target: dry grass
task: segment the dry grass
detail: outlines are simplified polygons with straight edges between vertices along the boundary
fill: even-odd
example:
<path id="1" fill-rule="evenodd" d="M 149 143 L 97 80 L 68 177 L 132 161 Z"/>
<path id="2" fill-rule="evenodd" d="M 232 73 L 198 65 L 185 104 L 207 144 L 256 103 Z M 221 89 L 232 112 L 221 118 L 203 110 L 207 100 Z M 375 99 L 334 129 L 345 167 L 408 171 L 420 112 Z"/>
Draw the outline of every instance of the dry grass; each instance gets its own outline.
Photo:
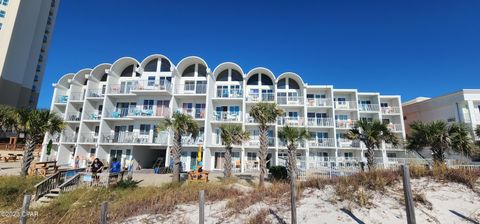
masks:
<path id="1" fill-rule="evenodd" d="M 108 214 L 108 220 L 111 222 L 119 221 L 129 217 L 144 214 L 168 214 L 179 204 L 194 202 L 198 201 L 198 190 L 205 190 L 205 197 L 207 201 L 217 201 L 240 196 L 242 193 L 234 189 L 228 188 L 221 181 L 220 183 L 192 184 L 180 186 L 176 185 L 166 185 L 162 187 L 147 187 L 118 190 L 105 189 L 101 188 L 97 189 L 78 189 L 72 192 L 62 195 L 54 202 L 49 205 L 38 210 L 39 216 L 31 221 L 38 223 L 64 223 L 68 221 L 70 223 L 97 223 L 98 221 L 100 204 L 104 201 L 109 201 Z M 92 219 L 85 219 L 85 217 L 92 217 Z"/>
<path id="2" fill-rule="evenodd" d="M 267 209 L 261 209 L 261 210 L 247 220 L 246 224 L 269 224 L 272 222 L 268 220 L 267 219 L 269 213 L 269 210 Z"/>
<path id="3" fill-rule="evenodd" d="M 33 194 L 34 190 L 34 185 L 41 181 L 43 178 L 35 177 L 31 177 L 9 176 L 0 176 L 0 209 L 4 210 L 8 210 L 17 209 L 21 207 L 24 194 Z"/>
<path id="4" fill-rule="evenodd" d="M 413 196 L 413 201 L 424 205 L 425 206 L 430 210 L 433 208 L 431 202 L 427 200 L 426 195 L 423 193 L 414 193 Z"/>

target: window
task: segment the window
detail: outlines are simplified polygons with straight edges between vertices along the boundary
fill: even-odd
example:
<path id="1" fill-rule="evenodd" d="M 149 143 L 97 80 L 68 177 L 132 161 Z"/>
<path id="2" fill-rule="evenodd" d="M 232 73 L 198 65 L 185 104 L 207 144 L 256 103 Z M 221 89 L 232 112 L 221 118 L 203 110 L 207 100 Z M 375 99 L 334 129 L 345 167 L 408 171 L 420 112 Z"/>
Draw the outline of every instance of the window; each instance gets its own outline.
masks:
<path id="1" fill-rule="evenodd" d="M 157 69 L 158 59 L 153 59 L 155 60 L 152 60 L 148 63 L 147 64 L 144 69 L 144 71 L 149 72 L 156 72 Z"/>
<path id="2" fill-rule="evenodd" d="M 123 71 L 122 70 L 121 77 L 131 77 L 133 73 L 133 71 L 134 65 L 129 65 L 131 66 L 127 66 Z"/>
<path id="3" fill-rule="evenodd" d="M 229 107 L 230 113 L 239 115 L 240 113 L 240 107 L 238 106 L 231 106 Z"/>
<path id="4" fill-rule="evenodd" d="M 396 156 L 397 158 L 396 153 L 387 153 L 387 157 L 390 158 L 396 158 Z"/>
<path id="5" fill-rule="evenodd" d="M 141 124 L 140 127 L 140 135 L 149 135 L 150 131 L 150 129 L 151 125 L 149 124 Z"/>
<path id="6" fill-rule="evenodd" d="M 195 64 L 189 66 L 183 71 L 182 76 L 183 77 L 194 77 L 195 69 Z"/>
<path id="7" fill-rule="evenodd" d="M 255 161 L 257 157 L 256 153 L 254 152 L 247 152 L 247 160 L 250 161 Z"/>
<path id="8" fill-rule="evenodd" d="M 241 73 L 236 70 L 231 70 L 231 81 L 243 81 L 243 77 Z"/>
<path id="9" fill-rule="evenodd" d="M 248 78 L 247 85 L 258 85 L 258 74 L 256 74 L 252 75 L 249 79 Z"/>
<path id="10" fill-rule="evenodd" d="M 344 155 L 344 157 L 349 158 L 353 158 L 353 153 L 351 152 L 345 152 Z"/>
<path id="11" fill-rule="evenodd" d="M 278 89 L 286 89 L 286 79 L 282 79 L 278 81 L 277 86 Z"/>
<path id="12" fill-rule="evenodd" d="M 160 71 L 163 72 L 169 72 L 171 67 L 171 66 L 170 62 L 166 59 L 162 58 L 161 61 L 161 67 Z"/>
<path id="13" fill-rule="evenodd" d="M 204 113 L 206 105 L 207 104 L 196 104 L 195 107 L 195 118 L 203 118 L 205 117 Z"/>
<path id="14" fill-rule="evenodd" d="M 228 86 L 217 86 L 217 97 L 219 97 L 223 98 L 228 97 L 229 94 L 228 90 Z"/>
<path id="15" fill-rule="evenodd" d="M 230 93 L 235 96 L 237 96 L 237 97 L 242 95 L 241 92 L 240 85 L 231 85 L 230 88 Z"/>
<path id="16" fill-rule="evenodd" d="M 148 79 L 148 81 L 147 85 L 150 86 L 154 86 L 155 85 L 155 81 L 156 77 L 154 76 L 149 76 Z"/>
<path id="17" fill-rule="evenodd" d="M 0 18 L 5 18 L 6 12 L 4 10 L 0 10 Z"/>
<path id="18" fill-rule="evenodd" d="M 1 22 L 0 25 L 0 31 L 2 28 L 3 24 Z"/>
<path id="19" fill-rule="evenodd" d="M 185 81 L 184 91 L 194 91 L 195 89 L 195 82 L 193 81 Z"/>
<path id="20" fill-rule="evenodd" d="M 339 120 L 348 120 L 348 115 L 336 115 L 336 119 Z"/>
<path id="21" fill-rule="evenodd" d="M 294 80 L 290 78 L 289 79 L 289 89 L 300 89 L 299 84 Z"/>
<path id="22" fill-rule="evenodd" d="M 198 67 L 198 76 L 201 77 L 206 77 L 207 71 L 207 70 L 206 66 L 205 66 L 201 64 L 199 64 Z"/>
<path id="23" fill-rule="evenodd" d="M 143 109 L 146 110 L 153 110 L 154 100 L 144 100 Z"/>
<path id="24" fill-rule="evenodd" d="M 9 1 L 10 0 L 2 0 L 4 1 L 1 0 L 0 1 L 2 4 L 2 5 L 7 6 Z"/>
<path id="25" fill-rule="evenodd" d="M 261 74 L 261 85 L 273 85 L 273 83 L 271 79 L 266 75 L 265 74 Z"/>
<path id="26" fill-rule="evenodd" d="M 382 123 L 385 124 L 390 124 L 390 119 L 382 119 Z"/>
<path id="27" fill-rule="evenodd" d="M 228 81 L 228 70 L 223 70 L 225 71 L 220 72 L 218 76 L 217 77 L 216 81 Z"/>
<path id="28" fill-rule="evenodd" d="M 100 81 L 103 82 L 107 81 L 108 74 L 106 73 L 104 74 L 103 74 Z"/>
<path id="29" fill-rule="evenodd" d="M 388 107 L 389 106 L 388 103 L 381 103 L 381 105 L 380 103 L 381 107 Z"/>
<path id="30" fill-rule="evenodd" d="M 337 98 L 338 105 L 339 104 L 346 104 L 346 98 Z"/>

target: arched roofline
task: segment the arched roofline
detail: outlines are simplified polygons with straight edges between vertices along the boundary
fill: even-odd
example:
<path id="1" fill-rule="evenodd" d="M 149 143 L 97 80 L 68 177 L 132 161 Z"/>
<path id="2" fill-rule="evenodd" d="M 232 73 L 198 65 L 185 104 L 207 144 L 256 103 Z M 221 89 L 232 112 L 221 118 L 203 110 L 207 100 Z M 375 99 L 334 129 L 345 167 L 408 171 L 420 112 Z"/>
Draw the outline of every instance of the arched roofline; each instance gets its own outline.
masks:
<path id="1" fill-rule="evenodd" d="M 168 60 L 171 66 L 171 67 L 175 67 L 174 63 L 167 57 L 165 55 L 159 54 L 154 54 L 147 56 L 140 64 L 140 68 L 143 69 L 151 60 L 156 59 L 160 59 L 162 58 Z"/>
<path id="2" fill-rule="evenodd" d="M 135 64 L 140 65 L 140 64 L 135 58 L 129 57 L 124 57 L 120 58 L 113 63 L 110 69 L 110 70 L 115 72 L 118 75 L 128 66 L 132 64 Z M 137 68 L 134 68 L 134 72 L 135 70 Z"/>
<path id="3" fill-rule="evenodd" d="M 79 84 L 83 85 L 86 79 L 86 75 L 90 74 L 92 70 L 91 68 L 85 68 L 80 70 L 74 75 L 73 80 Z"/>
<path id="4" fill-rule="evenodd" d="M 212 74 L 215 79 L 221 72 L 222 72 L 227 69 L 232 69 L 236 70 L 241 73 L 243 78 L 245 78 L 245 74 L 243 70 L 238 64 L 231 62 L 225 62 L 220 64 L 219 64 L 214 70 Z"/>
<path id="5" fill-rule="evenodd" d="M 305 84 L 303 80 L 297 73 L 291 72 L 285 72 L 283 73 L 277 78 L 277 82 L 283 78 L 292 78 L 299 83 L 300 87 L 303 88 L 305 87 Z"/>
<path id="6" fill-rule="evenodd" d="M 69 81 L 73 79 L 75 75 L 74 73 L 68 73 L 64 75 L 57 81 L 56 85 L 58 85 L 68 89 L 70 85 L 70 82 Z"/>
<path id="7" fill-rule="evenodd" d="M 111 68 L 111 64 L 107 63 L 103 63 L 94 67 L 91 72 L 90 75 L 96 79 L 96 80 L 100 81 L 103 75 L 104 73 L 105 75 L 105 70 Z"/>
<path id="8" fill-rule="evenodd" d="M 184 58 L 177 64 L 176 69 L 179 75 L 181 75 L 186 68 L 192 64 L 197 63 L 203 64 L 203 65 L 207 67 L 207 72 L 209 71 L 209 67 L 205 60 L 197 56 L 189 56 Z"/>
<path id="9" fill-rule="evenodd" d="M 248 79 L 254 74 L 262 73 L 268 76 L 272 79 L 272 83 L 275 85 L 276 84 L 276 80 L 275 76 L 272 71 L 266 68 L 262 67 L 257 67 L 255 68 L 254 68 L 248 72 L 245 78 L 245 79 L 248 83 Z"/>

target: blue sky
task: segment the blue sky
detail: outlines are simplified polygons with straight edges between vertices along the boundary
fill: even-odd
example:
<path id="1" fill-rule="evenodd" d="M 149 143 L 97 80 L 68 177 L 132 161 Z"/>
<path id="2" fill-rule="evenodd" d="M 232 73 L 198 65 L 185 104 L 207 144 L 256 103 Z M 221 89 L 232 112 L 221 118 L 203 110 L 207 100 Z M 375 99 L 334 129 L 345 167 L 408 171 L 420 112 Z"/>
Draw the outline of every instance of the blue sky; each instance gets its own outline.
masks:
<path id="1" fill-rule="evenodd" d="M 83 68 L 92 68 L 101 63 L 107 62 L 112 63 L 122 56 L 130 56 L 140 60 L 153 53 L 164 54 L 177 64 L 185 56 L 196 55 L 204 58 L 212 69 L 222 62 L 231 61 L 238 64 L 246 71 L 258 66 L 268 67 L 277 75 L 287 71 L 297 72 L 309 84 L 331 84 L 338 88 L 357 88 L 361 91 L 373 91 L 385 94 L 401 94 L 404 101 L 419 96 L 437 96 L 464 88 L 480 88 L 480 1 L 475 0 L 455 1 L 360 1 L 356 0 L 304 1 L 231 1 L 219 0 L 215 1 L 101 0 L 86 0 L 80 1 L 62 0 L 60 5 L 38 107 L 49 108 L 53 91 L 51 84 L 64 74 L 77 71 Z"/>

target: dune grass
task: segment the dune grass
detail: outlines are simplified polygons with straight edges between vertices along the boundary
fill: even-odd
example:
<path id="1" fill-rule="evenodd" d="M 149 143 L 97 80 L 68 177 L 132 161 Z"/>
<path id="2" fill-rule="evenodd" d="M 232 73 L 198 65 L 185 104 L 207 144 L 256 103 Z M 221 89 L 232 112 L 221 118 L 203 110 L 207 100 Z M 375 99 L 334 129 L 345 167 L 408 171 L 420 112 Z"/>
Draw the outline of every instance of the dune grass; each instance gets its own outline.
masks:
<path id="1" fill-rule="evenodd" d="M 34 185 L 41 181 L 43 179 L 39 177 L 26 177 L 26 178 L 18 176 L 0 176 L 0 210 L 15 210 L 21 207 L 23 200 L 23 196 L 26 194 L 34 194 Z"/>

